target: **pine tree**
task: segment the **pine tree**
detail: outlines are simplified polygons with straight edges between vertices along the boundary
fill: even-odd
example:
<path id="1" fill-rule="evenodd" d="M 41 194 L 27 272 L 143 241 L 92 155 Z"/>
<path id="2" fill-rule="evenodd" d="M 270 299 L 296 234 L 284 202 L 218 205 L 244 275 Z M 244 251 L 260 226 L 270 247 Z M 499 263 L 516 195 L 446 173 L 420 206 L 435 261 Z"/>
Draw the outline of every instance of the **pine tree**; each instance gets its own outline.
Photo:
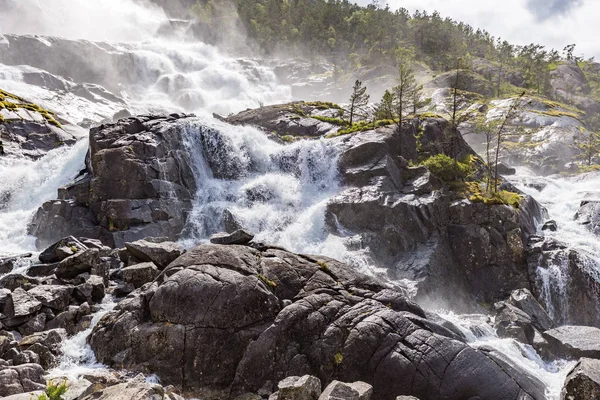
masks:
<path id="1" fill-rule="evenodd" d="M 585 139 L 576 143 L 576 147 L 581 151 L 579 158 L 583 160 L 588 166 L 591 166 L 594 157 L 600 155 L 600 132 L 589 131 Z"/>
<path id="2" fill-rule="evenodd" d="M 350 115 L 349 118 L 349 124 L 352 125 L 354 120 L 354 116 L 364 116 L 364 109 L 368 104 L 370 96 L 366 92 L 367 88 L 363 86 L 361 80 L 356 80 L 354 85 L 352 94 L 349 101 L 349 107 L 348 111 Z"/>
<path id="3" fill-rule="evenodd" d="M 394 114 L 395 110 L 394 105 L 394 95 L 388 90 L 386 90 L 383 96 L 381 101 L 378 105 L 376 111 L 376 118 L 380 120 L 394 120 Z"/>
<path id="4" fill-rule="evenodd" d="M 393 88 L 395 104 L 394 108 L 395 110 L 395 115 L 398 121 L 398 129 L 401 129 L 404 117 L 409 109 L 412 100 L 417 87 L 415 78 L 412 69 L 404 62 L 400 62 L 398 80 L 398 85 Z"/>

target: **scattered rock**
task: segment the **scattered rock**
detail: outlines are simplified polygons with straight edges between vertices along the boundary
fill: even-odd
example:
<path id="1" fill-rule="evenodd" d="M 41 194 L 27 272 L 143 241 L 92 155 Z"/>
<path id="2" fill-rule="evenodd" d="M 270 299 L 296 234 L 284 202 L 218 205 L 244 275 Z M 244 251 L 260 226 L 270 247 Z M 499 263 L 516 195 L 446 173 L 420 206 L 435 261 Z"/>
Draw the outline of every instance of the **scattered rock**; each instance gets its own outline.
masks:
<path id="1" fill-rule="evenodd" d="M 147 283 L 153 281 L 156 277 L 158 275 L 159 271 L 155 264 L 151 262 L 146 262 L 127 267 L 122 270 L 123 280 L 127 283 L 133 284 L 134 288 L 138 288 Z"/>
<path id="2" fill-rule="evenodd" d="M 69 304 L 73 290 L 73 286 L 47 285 L 39 285 L 28 291 L 28 293 L 39 301 L 45 306 L 59 312 L 64 311 Z"/>
<path id="3" fill-rule="evenodd" d="M 86 250 L 88 247 L 72 236 L 70 236 L 60 240 L 47 248 L 39 255 L 39 259 L 42 263 L 47 264 L 57 263 L 70 256 L 78 252 Z"/>
<path id="4" fill-rule="evenodd" d="M 343 383 L 335 380 L 328 385 L 319 398 L 319 400 L 336 400 L 340 399 L 349 400 L 370 400 L 373 392 L 373 387 L 365 382 Z"/>
<path id="5" fill-rule="evenodd" d="M 599 359 L 600 357 L 600 329 L 595 327 L 579 326 L 562 326 L 543 333 L 544 338 L 547 340 L 551 348 L 552 353 L 557 355 L 574 359 L 585 357 Z"/>
<path id="6" fill-rule="evenodd" d="M 240 229 L 230 234 L 226 233 L 221 233 L 215 234 L 210 237 L 210 242 L 214 244 L 225 245 L 244 245 L 249 243 L 254 237 L 254 235 L 244 230 Z"/>
<path id="7" fill-rule="evenodd" d="M 313 376 L 306 375 L 301 377 L 297 376 L 291 376 L 279 382 L 278 387 L 278 400 L 317 400 L 321 394 L 321 383 L 319 379 Z"/>
<path id="8" fill-rule="evenodd" d="M 59 263 L 55 273 L 56 276 L 61 279 L 71 279 L 76 277 L 77 275 L 91 271 L 93 267 L 100 263 L 99 250 L 97 249 L 88 249 L 77 253 L 64 259 Z"/>
<path id="9" fill-rule="evenodd" d="M 0 396 L 6 396 L 18 394 L 31 391 L 41 390 L 45 390 L 46 384 L 44 377 L 44 370 L 39 364 L 24 364 L 22 365 L 8 367 L 0 370 Z"/>
<path id="10" fill-rule="evenodd" d="M 124 244 L 130 254 L 142 262 L 154 262 L 161 270 L 181 255 L 181 250 L 177 244 L 172 242 L 161 242 L 157 243 L 153 242 L 147 239 Z"/>
<path id="11" fill-rule="evenodd" d="M 572 369 L 567 376 L 561 394 L 561 400 L 575 400 L 600 399 L 600 360 L 587 358 L 582 358 Z"/>

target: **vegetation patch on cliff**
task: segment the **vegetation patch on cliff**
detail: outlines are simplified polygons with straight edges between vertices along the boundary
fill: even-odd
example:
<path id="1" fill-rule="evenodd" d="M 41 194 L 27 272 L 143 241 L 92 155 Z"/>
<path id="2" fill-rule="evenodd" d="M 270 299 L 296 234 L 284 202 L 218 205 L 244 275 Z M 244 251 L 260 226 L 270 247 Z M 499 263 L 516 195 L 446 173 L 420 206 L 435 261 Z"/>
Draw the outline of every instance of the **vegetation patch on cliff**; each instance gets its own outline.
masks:
<path id="1" fill-rule="evenodd" d="M 47 123 L 51 124 L 57 127 L 61 128 L 60 123 L 55 119 L 56 115 L 54 112 L 45 109 L 36 104 L 28 102 L 22 98 L 6 91 L 0 89 L 0 110 L 6 110 L 16 112 L 20 109 L 36 112 L 43 116 Z M 10 122 L 10 120 L 5 118 L 0 113 L 0 122 Z"/>

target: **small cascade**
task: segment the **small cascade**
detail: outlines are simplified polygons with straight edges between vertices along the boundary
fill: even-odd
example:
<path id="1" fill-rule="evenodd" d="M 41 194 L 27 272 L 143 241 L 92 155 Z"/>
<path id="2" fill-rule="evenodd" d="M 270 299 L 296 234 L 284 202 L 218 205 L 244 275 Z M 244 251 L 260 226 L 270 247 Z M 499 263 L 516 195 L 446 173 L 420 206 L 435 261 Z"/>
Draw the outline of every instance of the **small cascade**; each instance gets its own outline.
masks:
<path id="1" fill-rule="evenodd" d="M 549 315 L 556 323 L 561 324 L 568 320 L 568 293 L 567 293 L 569 277 L 569 264 L 568 255 L 559 251 L 552 254 L 545 253 L 546 261 L 548 268 L 537 267 L 536 275 L 540 288 L 540 296 L 545 308 Z"/>
<path id="2" fill-rule="evenodd" d="M 573 177 L 539 177 L 526 168 L 519 168 L 516 176 L 512 179 L 519 189 L 532 196 L 548 209 L 549 217 L 556 221 L 558 227 L 556 231 L 547 230 L 540 233 L 544 236 L 544 241 L 536 244 L 541 250 L 537 263 L 536 275 L 539 296 L 551 317 L 559 324 L 573 323 L 573 319 L 577 317 L 576 324 L 592 323 L 589 318 L 583 321 L 581 315 L 574 316 L 573 310 L 579 315 L 584 311 L 591 315 L 600 309 L 600 303 L 597 299 L 600 282 L 600 240 L 575 218 L 582 200 L 599 195 L 592 190 L 600 186 L 600 176 L 596 175 Z M 571 304 L 570 300 L 575 296 L 589 301 L 586 305 L 586 310 L 581 310 L 581 305 Z M 589 292 L 589 296 L 579 296 L 583 292 Z M 575 283 L 571 284 L 576 279 Z"/>
<path id="3" fill-rule="evenodd" d="M 290 144 L 280 144 L 268 138 L 263 132 L 251 127 L 234 127 L 218 121 L 212 120 L 189 125 L 186 129 L 187 146 L 192 156 L 198 189 L 195 205 L 189 218 L 184 243 L 189 246 L 219 231 L 245 228 L 255 233 L 257 240 L 282 246 L 290 250 L 302 253 L 327 255 L 366 269 L 371 265 L 364 251 L 348 250 L 352 237 L 344 238 L 329 234 L 325 223 L 325 213 L 328 200 L 339 192 L 340 188 L 337 166 L 339 150 L 335 141 L 321 139 L 300 141 Z"/>
<path id="4" fill-rule="evenodd" d="M 98 311 L 94 314 L 89 327 L 66 340 L 62 343 L 60 364 L 54 369 L 49 372 L 49 379 L 66 377 L 70 380 L 75 380 L 82 375 L 95 370 L 104 369 L 104 365 L 98 363 L 94 353 L 86 341 L 93 329 L 103 316 L 113 309 L 117 305 L 111 296 L 107 296 L 103 301 Z"/>
<path id="5" fill-rule="evenodd" d="M 455 325 L 461 332 L 470 346 L 480 349 L 492 350 L 494 355 L 501 358 L 506 362 L 520 369 L 529 375 L 538 379 L 546 386 L 546 395 L 548 400 L 560 400 L 560 394 L 565 378 L 576 362 L 572 361 L 559 360 L 551 362 L 546 362 L 540 357 L 532 346 L 521 343 L 513 339 L 500 339 L 491 325 L 492 322 L 489 317 L 481 315 L 461 315 L 441 310 L 438 314 L 444 319 Z"/>
<path id="6" fill-rule="evenodd" d="M 35 238 L 27 234 L 27 226 L 37 209 L 46 201 L 56 198 L 57 189 L 75 178 L 84 166 L 84 159 L 88 144 L 88 140 L 84 139 L 72 147 L 61 147 L 51 151 L 41 159 L 36 161 L 24 158 L 0 157 L 0 256 L 13 255 L 36 251 Z"/>

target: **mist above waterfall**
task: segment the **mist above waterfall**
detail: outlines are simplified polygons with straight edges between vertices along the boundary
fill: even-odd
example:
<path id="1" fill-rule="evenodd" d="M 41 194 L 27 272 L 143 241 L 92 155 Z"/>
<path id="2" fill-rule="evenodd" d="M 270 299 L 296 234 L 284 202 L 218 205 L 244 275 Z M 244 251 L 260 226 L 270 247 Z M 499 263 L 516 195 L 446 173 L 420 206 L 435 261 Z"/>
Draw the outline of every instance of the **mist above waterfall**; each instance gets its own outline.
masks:
<path id="1" fill-rule="evenodd" d="M 85 39 L 94 41 L 133 42 L 148 40 L 154 38 L 158 30 L 168 19 L 163 10 L 150 2 L 129 0 L 98 0 L 90 1 L 68 0 L 0 0 L 0 33 L 29 34 L 61 37 L 71 39 Z"/>

